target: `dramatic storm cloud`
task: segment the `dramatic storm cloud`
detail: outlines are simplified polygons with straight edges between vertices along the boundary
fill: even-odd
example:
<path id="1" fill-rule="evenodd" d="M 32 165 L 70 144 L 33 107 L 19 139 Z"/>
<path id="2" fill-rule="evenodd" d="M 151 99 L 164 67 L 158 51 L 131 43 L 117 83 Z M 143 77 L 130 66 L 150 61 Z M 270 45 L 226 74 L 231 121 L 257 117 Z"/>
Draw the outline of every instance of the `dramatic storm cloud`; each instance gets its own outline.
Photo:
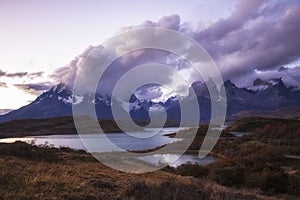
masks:
<path id="1" fill-rule="evenodd" d="M 300 42 L 300 27 L 296 24 L 300 24 L 300 6 L 291 1 L 283 2 L 282 1 L 265 3 L 261 3 L 261 1 L 251 1 L 244 3 L 236 7 L 236 11 L 227 19 L 218 21 L 208 28 L 195 34 L 195 38 L 202 43 L 214 59 L 222 72 L 224 77 L 233 79 L 242 84 L 248 85 L 243 80 L 250 80 L 244 77 L 258 71 L 264 71 L 270 73 L 260 73 L 266 75 L 266 78 L 277 76 L 283 76 L 286 81 L 290 79 L 285 72 L 276 70 L 283 66 L 287 65 L 300 57 L 300 50 L 299 46 Z M 296 84 L 299 86 L 299 82 Z"/>
<path id="2" fill-rule="evenodd" d="M 148 20 L 139 25 L 124 27 L 124 31 L 137 28 L 150 27 L 162 27 L 182 32 L 190 36 L 205 48 L 211 56 L 217 65 L 225 79 L 231 79 L 241 86 L 246 86 L 250 85 L 252 81 L 258 77 L 266 79 L 278 77 L 282 77 L 285 82 L 298 86 L 300 86 L 299 78 L 300 74 L 300 70 L 298 66 L 290 67 L 290 64 L 299 60 L 300 54 L 300 25 L 300 3 L 296 1 L 264 1 L 260 0 L 246 1 L 239 0 L 237 3 L 231 15 L 226 18 L 220 19 L 205 28 L 187 26 L 187 23 L 181 21 L 180 16 L 176 15 L 166 16 L 155 22 Z M 189 84 L 199 79 L 199 77 L 194 75 L 192 68 L 178 57 L 166 52 L 151 50 L 140 50 L 122 56 L 111 65 L 109 69 L 105 72 L 101 82 L 103 87 L 99 89 L 105 92 L 111 91 L 115 83 L 124 73 L 138 65 L 149 62 L 161 63 L 172 67 L 176 70 L 182 72 L 189 81 Z M 89 47 L 86 51 L 71 62 L 68 66 L 57 69 L 52 76 L 54 80 L 72 85 L 76 75 L 80 75 L 93 78 L 93 71 L 98 67 L 97 62 L 100 62 L 108 56 L 116 55 L 120 55 L 134 44 L 141 44 L 149 42 L 147 36 L 137 38 L 134 36 L 119 41 L 111 47 L 107 46 Z M 158 98 L 163 95 L 161 88 L 150 86 L 148 91 L 144 86 L 137 94 L 143 94 L 151 98 Z M 168 74 L 157 74 L 168 84 L 174 86 L 176 80 L 172 79 L 173 73 Z M 89 65 L 82 65 L 82 63 L 91 53 L 93 58 L 89 60 Z M 187 88 L 182 85 L 176 85 L 179 91 L 187 91 Z M 140 76 L 147 76 L 147 74 L 143 74 Z"/>

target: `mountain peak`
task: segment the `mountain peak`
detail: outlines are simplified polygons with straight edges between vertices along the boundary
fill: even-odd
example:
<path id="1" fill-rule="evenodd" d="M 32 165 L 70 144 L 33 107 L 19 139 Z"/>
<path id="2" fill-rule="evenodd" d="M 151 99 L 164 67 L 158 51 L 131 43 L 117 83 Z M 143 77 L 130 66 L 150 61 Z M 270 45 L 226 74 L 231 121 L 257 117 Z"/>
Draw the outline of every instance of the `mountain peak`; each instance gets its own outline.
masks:
<path id="1" fill-rule="evenodd" d="M 275 78 L 270 80 L 270 83 L 273 85 L 284 85 L 284 84 L 281 77 L 279 78 Z"/>
<path id="2" fill-rule="evenodd" d="M 62 83 L 60 83 L 57 85 L 52 87 L 50 90 L 51 91 L 55 93 L 61 93 L 66 90 L 68 91 L 72 91 L 71 90 L 66 84 L 61 82 Z"/>
<path id="3" fill-rule="evenodd" d="M 268 85 L 272 85 L 270 83 L 266 81 L 259 78 L 255 79 L 253 82 L 253 86 L 257 86 Z"/>
<path id="4" fill-rule="evenodd" d="M 236 85 L 229 79 L 225 81 L 224 84 L 225 87 L 236 87 Z"/>

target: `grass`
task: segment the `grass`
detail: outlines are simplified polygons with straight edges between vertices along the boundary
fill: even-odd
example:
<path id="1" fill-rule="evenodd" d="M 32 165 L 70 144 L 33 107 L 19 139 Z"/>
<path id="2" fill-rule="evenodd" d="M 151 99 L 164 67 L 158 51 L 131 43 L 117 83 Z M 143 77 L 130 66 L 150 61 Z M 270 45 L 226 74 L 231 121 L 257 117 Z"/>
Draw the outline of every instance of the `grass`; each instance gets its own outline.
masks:
<path id="1" fill-rule="evenodd" d="M 73 116 L 65 116 L 67 117 L 62 117 L 46 119 L 33 119 L 17 120 L 8 122 L 0 123 L 0 138 L 17 137 L 30 136 L 34 136 L 62 134 L 76 134 L 77 132 L 74 122 Z M 110 120 L 98 120 L 99 123 L 93 123 L 94 121 L 90 120 L 90 118 L 81 116 L 76 118 L 79 126 L 81 127 L 81 131 L 85 133 L 99 133 L 99 124 L 104 132 L 123 132 L 117 125 L 114 121 Z"/>
<path id="2" fill-rule="evenodd" d="M 227 187 L 243 189 L 258 189 L 263 194 L 288 199 L 300 199 L 300 159 L 298 159 L 300 152 L 299 144 L 300 138 L 300 121 L 295 120 L 277 119 L 259 118 L 255 117 L 241 120 L 233 123 L 222 133 L 223 137 L 219 139 L 213 150 L 210 154 L 217 155 L 220 159 L 218 161 L 206 166 L 188 165 L 183 165 L 178 168 L 167 168 L 166 171 L 176 174 L 208 179 L 212 181 Z M 203 139 L 207 130 L 208 126 L 203 126 L 198 129 L 197 136 L 190 146 L 188 152 L 192 152 L 197 153 L 203 143 Z M 250 133 L 241 137 L 236 137 L 226 136 L 224 135 L 231 131 L 237 132 L 241 131 Z M 191 130 L 185 130 L 178 133 L 183 138 L 188 137 Z"/>
<path id="3" fill-rule="evenodd" d="M 155 199 L 257 199 L 272 199 L 258 194 L 254 191 L 237 190 L 224 187 L 208 180 L 181 176 L 164 171 L 159 171 L 142 174 L 130 174 L 114 170 L 98 162 L 90 155 L 82 151 L 76 151 L 68 149 L 59 149 L 40 147 L 34 147 L 24 143 L 18 142 L 11 144 L 0 144 L 0 199 L 8 200 L 21 199 L 45 199 L 49 200 L 72 199 Z M 33 152 L 33 156 L 29 156 L 28 151 Z"/>
<path id="4" fill-rule="evenodd" d="M 204 166 L 186 164 L 177 168 L 167 167 L 163 170 L 144 174 L 130 174 L 116 171 L 98 162 L 90 155 L 82 151 L 77 151 L 67 148 L 56 149 L 45 146 L 33 146 L 20 142 L 12 144 L 0 144 L 0 199 L 279 199 L 300 199 L 300 160 L 293 158 L 300 155 L 299 143 L 300 133 L 300 122 L 296 120 L 289 120 L 258 118 L 248 118 L 234 123 L 226 130 L 214 148 L 212 154 L 221 157 L 217 162 Z M 197 135 L 186 153 L 198 153 L 208 127 L 202 126 L 197 129 Z M 184 147 L 184 142 L 191 130 L 186 130 L 178 133 L 185 140 L 176 143 L 176 149 L 173 148 L 175 143 L 168 145 L 168 149 L 174 151 Z M 233 137 L 228 131 L 250 131 L 250 133 L 241 137 Z M 119 159 L 117 158 L 107 157 L 107 159 Z M 160 150 L 159 146 L 154 150 Z M 262 194 L 274 197 L 262 196 Z"/>

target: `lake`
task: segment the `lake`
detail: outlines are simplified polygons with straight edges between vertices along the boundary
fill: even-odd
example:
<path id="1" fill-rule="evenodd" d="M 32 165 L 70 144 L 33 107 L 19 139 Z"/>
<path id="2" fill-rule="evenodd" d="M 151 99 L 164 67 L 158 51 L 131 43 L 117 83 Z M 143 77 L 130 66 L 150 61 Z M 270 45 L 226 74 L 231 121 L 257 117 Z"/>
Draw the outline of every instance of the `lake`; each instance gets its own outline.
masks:
<path id="1" fill-rule="evenodd" d="M 248 132 L 229 132 L 232 134 L 237 137 L 242 137 L 244 135 L 251 134 Z"/>
<path id="2" fill-rule="evenodd" d="M 167 164 L 173 167 L 177 167 L 183 164 L 189 163 L 191 164 L 206 165 L 214 162 L 218 159 L 217 158 L 213 156 L 209 156 L 209 155 L 202 159 L 199 159 L 198 155 L 192 154 L 186 154 L 182 155 L 178 160 L 179 155 L 177 154 L 153 154 L 155 155 L 150 155 L 138 157 L 138 159 L 142 160 L 143 161 L 155 165 L 153 166 L 157 166 L 160 164 Z"/>
<path id="3" fill-rule="evenodd" d="M 117 146 L 125 150 L 145 150 L 150 149 L 167 144 L 173 142 L 177 141 L 180 139 L 175 139 L 164 136 L 166 134 L 172 133 L 178 131 L 178 128 L 164 128 L 159 132 L 157 131 L 161 129 L 149 128 L 144 131 L 131 133 L 130 132 L 131 136 L 124 133 L 116 133 L 96 134 L 89 134 L 81 135 L 85 142 L 89 146 L 88 150 L 81 141 L 80 137 L 76 134 L 68 135 L 60 135 L 38 136 L 33 136 L 18 138 L 12 138 L 0 139 L 0 142 L 5 143 L 12 143 L 16 141 L 21 141 L 29 143 L 33 143 L 36 145 L 44 145 L 44 144 L 59 148 L 60 147 L 68 147 L 74 149 L 81 149 L 85 150 L 89 152 L 108 152 L 112 151 L 106 143 L 105 138 L 106 137 Z M 153 137 L 145 138 L 138 138 L 141 136 L 146 136 L 148 135 Z M 156 135 L 152 136 L 156 131 L 157 133 Z M 131 135 L 135 135 L 138 137 L 135 137 Z"/>
<path id="4" fill-rule="evenodd" d="M 120 148 L 127 150 L 143 150 L 152 149 L 156 147 L 171 143 L 181 139 L 170 138 L 163 135 L 167 134 L 172 133 L 179 131 L 179 128 L 164 128 L 159 131 L 160 129 L 150 128 L 140 132 L 129 133 L 132 135 L 128 135 L 125 133 L 106 133 L 105 135 L 101 134 L 89 134 L 83 135 L 85 143 L 89 146 L 88 150 L 81 141 L 78 135 L 60 135 L 38 136 L 34 136 L 19 138 L 12 138 L 0 139 L 0 142 L 5 143 L 12 143 L 16 141 L 21 141 L 29 143 L 33 143 L 36 145 L 50 145 L 57 148 L 62 147 L 68 147 L 74 149 L 80 149 L 85 150 L 89 152 L 109 152 L 113 151 L 109 147 L 105 139 L 106 136 L 110 141 Z M 172 166 L 176 167 L 180 165 L 188 162 L 197 164 L 202 165 L 208 164 L 215 161 L 216 158 L 209 156 L 203 159 L 199 159 L 197 155 L 184 155 L 180 157 L 177 161 L 173 162 L 179 156 L 176 154 L 156 154 L 147 156 L 139 157 L 139 159 L 149 163 L 155 165 L 159 163 L 168 163 Z M 152 136 L 153 137 L 145 138 L 141 138 L 141 136 L 148 136 Z M 155 135 L 154 134 L 155 132 L 159 132 Z M 133 137 L 135 135 L 138 137 Z"/>

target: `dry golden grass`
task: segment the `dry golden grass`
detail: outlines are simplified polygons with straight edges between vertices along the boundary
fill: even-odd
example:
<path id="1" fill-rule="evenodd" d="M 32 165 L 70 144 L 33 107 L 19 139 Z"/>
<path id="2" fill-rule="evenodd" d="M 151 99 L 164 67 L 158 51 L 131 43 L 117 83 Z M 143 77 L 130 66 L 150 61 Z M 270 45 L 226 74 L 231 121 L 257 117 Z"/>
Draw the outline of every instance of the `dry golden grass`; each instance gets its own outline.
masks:
<path id="1" fill-rule="evenodd" d="M 60 150 L 54 149 L 44 149 L 34 148 L 26 144 L 18 142 L 14 144 L 6 145 L 6 152 L 2 152 L 3 148 L 0 148 L 0 199 L 14 200 L 15 199 L 45 199 L 49 200 L 70 199 L 250 199 L 269 199 L 253 192 L 229 189 L 211 182 L 190 177 L 185 177 L 161 171 L 143 174 L 130 174 L 117 171 L 110 168 L 94 160 L 90 155 L 83 152 L 74 151 L 67 149 Z M 45 157 L 29 157 L 21 152 L 16 156 L 9 153 L 9 148 L 18 149 L 21 151 L 27 149 L 23 147 L 31 148 L 35 151 L 46 151 L 45 156 L 56 154 L 49 160 Z M 53 157 L 58 158 L 53 161 Z M 22 148 L 16 148 L 23 145 Z"/>

